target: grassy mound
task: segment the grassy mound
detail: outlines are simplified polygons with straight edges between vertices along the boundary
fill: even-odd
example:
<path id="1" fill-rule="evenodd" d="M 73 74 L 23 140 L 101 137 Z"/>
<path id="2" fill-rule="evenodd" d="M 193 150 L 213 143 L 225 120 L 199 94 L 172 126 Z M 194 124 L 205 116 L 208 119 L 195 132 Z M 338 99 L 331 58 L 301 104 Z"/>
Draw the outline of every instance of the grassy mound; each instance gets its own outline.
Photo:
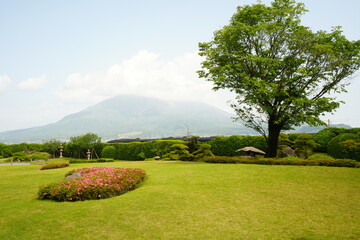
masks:
<path id="1" fill-rule="evenodd" d="M 68 176 L 76 172 L 81 174 L 81 177 L 71 180 L 67 180 L 50 184 L 40 187 L 38 194 L 38 199 L 49 199 L 57 201 L 77 201 L 101 199 L 108 198 L 120 195 L 135 188 L 137 184 L 143 180 L 146 174 L 144 170 L 128 168 L 92 167 L 94 168 L 84 168 L 68 172 L 65 176 Z"/>

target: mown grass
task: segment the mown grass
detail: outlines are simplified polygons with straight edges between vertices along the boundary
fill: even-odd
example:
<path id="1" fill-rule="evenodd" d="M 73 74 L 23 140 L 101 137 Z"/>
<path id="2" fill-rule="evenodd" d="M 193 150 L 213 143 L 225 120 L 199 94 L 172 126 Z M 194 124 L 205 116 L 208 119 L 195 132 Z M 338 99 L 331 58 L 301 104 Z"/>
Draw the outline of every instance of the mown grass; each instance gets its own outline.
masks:
<path id="1" fill-rule="evenodd" d="M 0 239 L 219 239 L 360 239 L 360 169 L 292 166 L 237 165 L 175 162 L 128 162 L 73 164 L 68 168 L 39 171 L 39 166 L 0 166 Z M 108 199 L 79 202 L 57 202 L 36 200 L 38 186 L 62 179 L 65 173 L 73 169 L 104 165 L 112 167 L 122 167 L 141 168 L 146 170 L 148 176 L 143 185 L 135 190 L 120 196 Z"/>

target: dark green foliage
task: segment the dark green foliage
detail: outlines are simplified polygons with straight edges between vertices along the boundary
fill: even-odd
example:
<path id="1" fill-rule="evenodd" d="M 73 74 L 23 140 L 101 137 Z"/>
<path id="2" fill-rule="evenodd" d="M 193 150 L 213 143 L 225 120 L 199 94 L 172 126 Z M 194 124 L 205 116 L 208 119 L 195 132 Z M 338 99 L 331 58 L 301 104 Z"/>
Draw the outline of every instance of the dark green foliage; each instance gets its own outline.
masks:
<path id="1" fill-rule="evenodd" d="M 189 153 L 188 148 L 189 147 L 184 144 L 175 144 L 170 147 L 170 152 L 163 157 L 170 159 L 171 160 L 192 161 L 193 159 L 194 161 L 194 157 L 193 155 Z"/>
<path id="2" fill-rule="evenodd" d="M 61 168 L 67 167 L 70 165 L 67 163 L 53 163 L 49 164 L 46 164 L 41 167 L 40 170 L 46 170 L 50 169 Z"/>
<path id="3" fill-rule="evenodd" d="M 312 136 L 309 134 L 302 134 L 295 140 L 294 145 L 296 155 L 303 158 L 308 158 L 312 153 L 314 148 L 315 149 L 317 145 L 312 139 Z"/>
<path id="4" fill-rule="evenodd" d="M 201 144 L 198 150 L 194 152 L 193 153 L 195 160 L 197 160 L 207 157 L 215 156 L 214 155 L 211 150 L 211 145 L 209 144 L 203 143 L 205 144 Z"/>
<path id="5" fill-rule="evenodd" d="M 187 146 L 190 148 L 188 149 L 190 153 L 192 153 L 198 150 L 200 146 L 200 144 L 198 140 L 198 136 L 192 136 L 188 142 L 187 141 Z"/>
<path id="6" fill-rule="evenodd" d="M 1 156 L 3 151 L 7 146 L 7 145 L 3 143 L 0 143 L 0 154 Z"/>
<path id="7" fill-rule="evenodd" d="M 293 142 L 303 133 L 290 133 L 289 135 L 288 133 L 289 140 Z"/>
<path id="8" fill-rule="evenodd" d="M 115 147 L 113 146 L 107 146 L 103 148 L 101 152 L 101 156 L 102 158 L 106 158 L 115 159 L 116 151 Z"/>
<path id="9" fill-rule="evenodd" d="M 59 150 L 62 143 L 61 142 L 61 141 L 55 139 L 51 139 L 47 141 L 44 141 L 43 144 L 42 151 L 49 152 L 47 153 L 52 154 L 53 157 L 58 157 L 60 153 Z"/>
<path id="10" fill-rule="evenodd" d="M 358 134 L 359 138 L 355 140 L 348 140 L 338 143 L 343 147 L 345 147 L 345 151 L 349 157 L 349 158 L 354 159 L 358 161 L 360 161 L 360 133 Z"/>
<path id="11" fill-rule="evenodd" d="M 217 137 L 213 139 L 208 142 L 211 146 L 211 150 L 215 155 L 226 156 L 238 156 L 242 154 L 243 153 L 235 152 L 235 151 L 241 148 L 248 146 L 252 146 L 266 152 L 266 142 L 264 137 L 258 136 L 246 136 L 232 135 L 234 136 L 226 137 Z"/>
<path id="12" fill-rule="evenodd" d="M 353 133 L 345 133 L 335 137 L 329 142 L 328 147 L 328 154 L 335 158 L 352 158 L 347 150 L 347 146 L 345 146 L 339 143 L 349 140 L 356 140 L 360 137 L 359 136 Z"/>
<path id="13" fill-rule="evenodd" d="M 15 144 L 9 145 L 1 144 L 0 146 L 0 150 L 3 152 L 0 152 L 0 154 L 7 158 L 7 157 L 11 157 L 14 153 L 21 152 L 29 153 L 34 152 L 38 152 L 42 150 L 42 146 L 41 144 L 31 143 L 32 144 L 26 143 L 22 143 L 20 144 Z"/>
<path id="14" fill-rule="evenodd" d="M 275 165 L 288 165 L 311 166 L 317 166 L 340 167 L 346 167 L 359 168 L 360 164 L 354 160 L 346 159 L 326 159 L 308 160 L 288 159 L 290 158 L 285 159 L 283 158 L 279 159 L 275 158 L 258 158 L 236 157 L 217 156 L 213 157 L 207 157 L 201 160 L 208 163 L 229 163 L 234 164 L 238 163 L 247 164 Z"/>
<path id="15" fill-rule="evenodd" d="M 321 130 L 313 136 L 313 140 L 319 145 L 316 147 L 316 151 L 326 153 L 327 151 L 328 145 L 331 140 L 338 135 L 337 134 L 337 133 L 333 131 L 329 128 Z"/>
<path id="16" fill-rule="evenodd" d="M 71 156 L 71 157 L 82 158 L 86 158 L 87 156 L 86 152 L 90 149 L 91 154 L 91 158 L 98 158 L 98 154 L 96 153 L 101 153 L 102 148 L 103 146 L 101 142 L 101 138 L 97 135 L 92 133 L 88 133 L 83 135 L 71 137 L 69 142 L 66 147 L 66 153 L 70 152 Z"/>

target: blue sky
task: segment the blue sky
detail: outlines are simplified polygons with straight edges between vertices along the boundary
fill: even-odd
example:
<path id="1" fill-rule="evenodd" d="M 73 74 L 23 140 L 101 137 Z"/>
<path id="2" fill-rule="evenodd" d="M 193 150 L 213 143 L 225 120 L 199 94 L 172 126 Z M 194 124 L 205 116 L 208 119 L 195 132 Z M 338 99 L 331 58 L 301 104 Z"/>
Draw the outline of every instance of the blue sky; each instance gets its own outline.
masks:
<path id="1" fill-rule="evenodd" d="M 210 41 L 214 31 L 225 25 L 236 10 L 235 6 L 256 3 L 256 1 L 210 0 L 154 1 L 66 0 L 59 1 L 35 0 L 30 1 L 8 0 L 0 0 L 0 31 L 1 35 L 0 54 L 0 131 L 32 127 L 56 122 L 66 115 L 78 111 L 107 98 L 124 93 L 171 99 L 204 101 L 228 111 L 232 111 L 226 103 L 235 97 L 226 91 L 212 92 L 210 83 L 198 78 L 194 71 L 199 70 L 200 58 L 197 54 L 197 42 Z M 360 13 L 360 1 L 356 0 L 303 0 L 309 12 L 303 17 L 303 25 L 309 26 L 314 30 L 330 30 L 332 26 L 342 26 L 346 37 L 352 40 L 360 40 Z M 360 113 L 358 105 L 360 101 L 360 73 L 351 80 L 348 93 L 338 97 L 347 102 L 333 115 L 325 116 L 335 123 L 344 123 L 360 127 Z M 261 1 L 266 4 L 271 1 Z"/>

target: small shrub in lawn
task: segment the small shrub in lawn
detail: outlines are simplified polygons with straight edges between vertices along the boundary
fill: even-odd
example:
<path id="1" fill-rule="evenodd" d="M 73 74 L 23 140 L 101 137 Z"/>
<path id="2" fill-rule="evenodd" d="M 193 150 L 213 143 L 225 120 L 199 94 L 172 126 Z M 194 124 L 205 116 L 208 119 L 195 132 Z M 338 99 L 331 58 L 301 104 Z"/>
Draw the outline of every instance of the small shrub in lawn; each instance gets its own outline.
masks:
<path id="1" fill-rule="evenodd" d="M 312 160 L 333 160 L 334 158 L 326 154 L 322 153 L 317 153 L 312 155 L 307 159 Z"/>
<path id="2" fill-rule="evenodd" d="M 135 188 L 137 184 L 144 180 L 146 173 L 143 169 L 120 168 L 100 167 L 86 168 L 70 171 L 64 176 L 68 176 L 76 172 L 80 173 L 81 177 L 76 179 L 53 183 L 39 188 L 38 195 L 38 199 L 49 199 L 57 201 L 77 201 L 92 200 L 108 198 L 120 195 Z"/>
<path id="3" fill-rule="evenodd" d="M 46 164 L 41 167 L 40 170 L 45 170 L 49 169 L 62 168 L 67 167 L 70 165 L 67 163 L 49 163 L 51 164 Z"/>
<path id="4" fill-rule="evenodd" d="M 88 159 L 90 160 L 84 159 L 71 159 L 70 158 L 69 163 L 73 164 L 74 163 L 88 163 L 103 162 L 114 162 L 114 160 L 113 159 L 105 158 L 100 158 L 98 159 Z"/>
<path id="5" fill-rule="evenodd" d="M 14 162 L 15 161 L 29 161 L 30 159 L 29 155 L 28 157 L 27 154 L 24 152 L 17 152 L 12 154 Z"/>
<path id="6" fill-rule="evenodd" d="M 49 156 L 48 156 L 44 154 L 32 154 L 34 155 L 30 155 L 29 157 L 32 161 L 37 160 L 48 160 Z"/>
<path id="7" fill-rule="evenodd" d="M 97 162 L 114 162 L 114 159 L 110 158 L 101 158 L 97 159 Z"/>

